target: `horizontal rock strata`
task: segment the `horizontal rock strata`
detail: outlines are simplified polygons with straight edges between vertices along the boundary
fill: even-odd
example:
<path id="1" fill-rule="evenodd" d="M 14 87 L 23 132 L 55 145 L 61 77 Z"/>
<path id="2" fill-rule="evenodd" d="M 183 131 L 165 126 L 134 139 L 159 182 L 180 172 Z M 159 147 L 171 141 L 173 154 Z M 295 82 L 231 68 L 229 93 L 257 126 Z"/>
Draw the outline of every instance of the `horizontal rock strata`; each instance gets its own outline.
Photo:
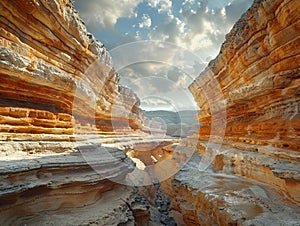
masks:
<path id="1" fill-rule="evenodd" d="M 200 109 L 199 120 L 201 122 L 200 135 L 207 140 L 211 129 L 211 116 L 210 107 L 215 106 L 218 101 L 226 102 L 226 128 L 225 139 L 231 143 L 240 142 L 265 146 L 269 145 L 278 148 L 300 151 L 299 107 L 300 101 L 299 89 L 300 85 L 299 75 L 300 42 L 299 31 L 300 17 L 298 13 L 300 7 L 299 2 L 290 0 L 278 1 L 255 1 L 254 5 L 241 18 L 226 37 L 226 42 L 222 45 L 220 53 L 189 87 L 195 98 Z M 213 95 L 214 89 L 205 88 L 205 93 L 203 87 L 209 87 L 213 80 L 217 81 L 222 91 L 219 96 Z M 215 109 L 214 113 L 217 120 L 218 113 Z"/>
<path id="2" fill-rule="evenodd" d="M 140 190 L 128 185 L 142 185 L 138 179 L 149 181 L 145 185 L 152 185 L 155 176 L 163 175 L 171 171 L 174 175 L 175 165 L 164 168 L 162 173 L 160 166 L 156 170 L 151 170 L 136 172 L 138 166 L 125 155 L 126 150 L 138 150 L 132 159 L 142 161 L 146 164 L 150 156 L 156 156 L 158 161 L 164 161 L 172 155 L 172 151 L 163 148 L 176 141 L 170 138 L 159 140 L 155 138 L 132 135 L 125 135 L 121 137 L 102 135 L 102 138 L 89 136 L 80 141 L 60 144 L 54 141 L 56 148 L 44 141 L 12 142 L 23 147 L 24 151 L 15 151 L 14 146 L 5 143 L 0 146 L 8 155 L 0 154 L 0 225 L 9 225 L 23 224 L 32 225 L 50 224 L 59 225 L 83 225 L 87 224 L 106 225 L 118 225 L 122 224 L 129 225 L 160 225 L 161 218 L 170 221 L 166 205 L 162 214 L 155 207 L 156 189 L 151 189 L 145 193 Z M 155 168 L 155 163 L 149 162 Z M 149 173 L 153 172 L 154 177 Z M 141 196 L 142 193 L 146 199 Z"/>
<path id="3" fill-rule="evenodd" d="M 198 117 L 201 126 L 198 134 L 183 141 L 182 145 L 193 148 L 203 156 L 195 159 L 171 179 L 163 185 L 165 191 L 172 199 L 172 211 L 181 217 L 186 225 L 299 225 L 300 183 L 299 163 L 300 159 L 300 119 L 299 115 L 300 105 L 300 76 L 299 72 L 300 64 L 300 17 L 299 13 L 300 7 L 299 1 L 293 0 L 256 0 L 252 6 L 233 27 L 232 31 L 228 34 L 219 54 L 189 87 L 200 109 Z M 202 171 L 200 163 L 208 157 L 211 162 L 210 166 L 206 171 Z M 220 92 L 216 89 L 219 84 Z"/>
<path id="4" fill-rule="evenodd" d="M 226 174 L 222 172 L 215 172 L 211 169 L 204 171 L 199 171 L 198 168 L 201 158 L 197 153 L 183 168 L 175 177 L 163 182 L 162 189 L 172 200 L 170 211 L 176 216 L 183 221 L 185 225 L 252 225 L 299 225 L 300 218 L 299 213 L 300 210 L 299 205 L 291 202 L 279 190 L 268 185 L 234 175 Z"/>
<path id="5" fill-rule="evenodd" d="M 17 134 L 56 134 L 91 133 L 105 133 L 130 131 L 139 128 L 141 124 L 139 113 L 139 101 L 133 93 L 118 85 L 119 77 L 112 67 L 110 56 L 102 44 L 89 34 L 70 1 L 59 0 L 53 1 L 35 1 L 1 1 L 0 5 L 1 9 L 0 62 L 1 67 L 0 102 L 0 132 L 7 135 L 2 139 L 9 139 Z"/>
<path id="6" fill-rule="evenodd" d="M 0 200 L 0 225 L 16 225 L 23 224 L 34 225 L 47 224 L 78 224 L 98 222 L 99 225 L 103 222 L 111 223 L 116 225 L 121 222 L 125 223 L 131 220 L 127 217 L 133 217 L 125 202 L 130 200 L 133 196 L 134 190 L 110 181 L 112 179 L 125 177 L 127 173 L 133 170 L 134 166 L 120 150 L 112 148 L 104 148 L 98 145 L 81 144 L 81 152 L 70 153 L 65 153 L 61 155 L 41 155 L 35 158 L 25 158 L 8 161 L 0 161 L 0 175 L 1 179 Z M 88 152 L 88 155 L 81 155 L 82 152 Z M 106 209 L 103 205 L 104 204 L 111 207 Z M 112 208 L 120 208 L 117 212 Z"/>
<path id="7" fill-rule="evenodd" d="M 5 0 L 0 3 L 0 131 L 0 225 L 118 225 L 122 224 L 133 225 L 135 221 L 142 221 L 149 213 L 137 203 L 132 206 L 137 190 L 118 183 L 125 179 L 127 174 L 134 170 L 135 166 L 120 149 L 104 147 L 100 143 L 116 143 L 116 135 L 135 137 L 142 124 L 138 99 L 132 91 L 119 85 L 119 77 L 112 67 L 110 55 L 101 43 L 88 33 L 78 14 L 73 7 L 72 1 L 66 0 Z"/>

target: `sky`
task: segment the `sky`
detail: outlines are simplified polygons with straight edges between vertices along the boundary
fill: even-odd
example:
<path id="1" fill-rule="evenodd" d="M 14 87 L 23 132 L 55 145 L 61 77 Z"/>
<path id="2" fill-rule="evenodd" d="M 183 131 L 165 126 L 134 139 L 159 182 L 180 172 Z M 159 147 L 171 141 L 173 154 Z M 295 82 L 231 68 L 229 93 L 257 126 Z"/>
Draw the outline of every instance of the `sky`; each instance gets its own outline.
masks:
<path id="1" fill-rule="evenodd" d="M 120 84 L 132 88 L 141 100 L 141 107 L 146 110 L 162 109 L 175 111 L 197 108 L 194 99 L 188 90 L 188 86 L 210 61 L 216 57 L 224 40 L 225 36 L 240 17 L 252 4 L 254 0 L 137 0 L 75 0 L 75 7 L 86 24 L 88 31 L 94 35 L 112 54 L 113 63 L 118 64 L 119 57 L 117 53 L 129 57 L 139 56 L 141 60 L 129 61 L 124 67 L 116 68 L 120 76 Z M 146 42 L 148 47 L 146 56 L 139 53 L 145 48 L 141 42 Z M 182 54 L 188 59 L 181 62 L 177 56 Z M 194 68 L 192 73 L 185 69 L 188 65 Z M 187 57 L 185 51 L 189 52 L 194 57 Z M 155 39 L 156 43 L 147 41 Z M 127 45 L 135 41 L 135 45 Z M 148 51 L 152 47 L 153 51 Z"/>

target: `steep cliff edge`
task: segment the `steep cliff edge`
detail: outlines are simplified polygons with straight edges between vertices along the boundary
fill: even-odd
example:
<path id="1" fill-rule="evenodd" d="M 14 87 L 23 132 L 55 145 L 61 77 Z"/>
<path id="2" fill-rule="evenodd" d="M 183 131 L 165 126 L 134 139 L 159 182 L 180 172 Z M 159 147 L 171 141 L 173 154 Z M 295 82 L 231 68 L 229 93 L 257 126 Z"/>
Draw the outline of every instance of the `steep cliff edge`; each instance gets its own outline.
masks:
<path id="1" fill-rule="evenodd" d="M 1 73 L 0 96 L 0 225 L 62 225 L 145 225 L 151 222 L 148 203 L 138 195 L 136 188 L 119 184 L 126 180 L 151 179 L 146 171 L 137 178 L 127 176 L 137 168 L 120 149 L 130 154 L 142 166 L 153 165 L 153 176 L 165 179 L 171 169 L 173 177 L 163 182 L 160 188 L 171 197 L 171 213 L 179 224 L 198 225 L 299 225 L 300 181 L 299 163 L 300 159 L 299 146 L 300 127 L 299 116 L 299 51 L 300 3 L 295 0 L 257 0 L 228 35 L 219 55 L 195 81 L 190 87 L 200 108 L 199 120 L 201 124 L 199 135 L 183 140 L 178 146 L 173 139 L 167 141 L 156 137 L 142 137 L 132 133 L 140 128 L 139 101 L 132 91 L 118 85 L 118 76 L 113 70 L 110 57 L 103 45 L 88 33 L 69 0 L 5 0 L 0 2 L 1 11 L 0 56 Z M 223 145 L 216 151 L 211 167 L 205 171 L 198 170 L 202 157 L 214 147 L 208 145 L 212 122 L 211 103 L 226 103 L 227 125 Z M 145 187 L 144 194 L 159 207 L 152 220 L 158 224 L 170 225 L 168 209 L 169 201 L 159 193 L 158 198 Z M 186 159 L 187 147 L 197 148 L 197 153 L 176 173 Z M 214 89 L 201 89 L 210 86 L 212 80 L 217 80 L 221 87 L 222 95 L 218 96 Z M 218 116 L 218 109 L 213 109 L 218 123 L 222 124 L 224 120 Z M 223 133 L 215 129 L 216 136 Z M 149 150 L 149 145 L 158 148 Z"/>
<path id="2" fill-rule="evenodd" d="M 269 145 L 275 148 L 298 151 L 300 150 L 300 127 L 299 109 L 300 95 L 299 86 L 300 82 L 299 77 L 300 56 L 299 51 L 300 40 L 299 33 L 299 1 L 256 1 L 249 11 L 238 21 L 226 38 L 226 42 L 222 45 L 220 53 L 190 86 L 190 90 L 193 94 L 201 111 L 199 115 L 199 120 L 202 126 L 199 133 L 202 139 L 208 139 L 211 124 L 210 103 L 224 100 L 226 105 L 227 122 L 225 140 L 231 142 L 241 142 L 253 145 L 265 146 Z M 212 79 L 216 79 L 221 87 L 223 96 L 215 96 L 208 100 L 200 87 L 209 86 Z"/>
<path id="3" fill-rule="evenodd" d="M 194 157 L 174 178 L 163 184 L 164 190 L 172 199 L 172 210 L 182 213 L 184 223 L 191 225 L 299 225 L 300 183 L 300 171 L 299 167 L 300 157 L 300 69 L 300 2 L 296 0 L 256 0 L 252 6 L 233 27 L 222 46 L 219 54 L 189 87 L 200 109 L 198 117 L 201 124 L 198 135 L 188 139 L 182 143 L 186 146 L 195 147 L 201 156 L 209 155 L 214 147 L 209 141 L 210 136 L 222 138 L 222 125 L 226 121 L 225 131 L 222 146 L 214 151 L 211 167 L 205 171 L 197 170 L 202 157 Z M 218 93 L 215 88 L 216 80 L 222 92 Z M 222 106 L 226 106 L 226 118 L 222 112 Z M 212 128 L 212 120 L 221 127 Z"/>
<path id="4" fill-rule="evenodd" d="M 0 225 L 40 225 L 49 224 L 60 225 L 64 224 L 75 225 L 89 224 L 112 225 L 125 224 L 134 225 L 135 219 L 134 213 L 135 209 L 147 220 L 147 211 L 129 206 L 136 195 L 136 189 L 113 182 L 125 178 L 126 174 L 132 171 L 135 166 L 122 151 L 116 148 L 104 148 L 100 143 L 102 137 L 110 138 L 113 143 L 116 135 L 130 136 L 141 127 L 139 101 L 134 92 L 118 85 L 119 77 L 112 67 L 110 56 L 102 44 L 89 34 L 74 8 L 70 0 L 5 0 L 0 2 L 0 75 L 1 79 L 0 90 Z"/>
<path id="5" fill-rule="evenodd" d="M 24 1 L 2 1 L 1 6 L 1 91 L 1 104 L 0 108 L 1 118 L 1 140 L 12 139 L 18 134 L 73 134 L 74 130 L 73 123 L 80 128 L 91 125 L 96 126 L 99 133 L 114 132 L 119 128 L 113 128 L 112 120 L 127 121 L 123 125 L 119 124 L 123 128 L 127 126 L 127 131 L 140 127 L 140 121 L 138 113 L 139 102 L 135 95 L 118 85 L 119 77 L 112 67 L 110 56 L 102 44 L 89 34 L 70 1 L 59 0 L 55 1 L 39 1 L 28 0 Z M 118 109 L 119 114 L 112 116 L 112 108 Z M 123 101 L 117 101 L 121 96 Z M 72 115 L 76 115 L 75 121 Z"/>

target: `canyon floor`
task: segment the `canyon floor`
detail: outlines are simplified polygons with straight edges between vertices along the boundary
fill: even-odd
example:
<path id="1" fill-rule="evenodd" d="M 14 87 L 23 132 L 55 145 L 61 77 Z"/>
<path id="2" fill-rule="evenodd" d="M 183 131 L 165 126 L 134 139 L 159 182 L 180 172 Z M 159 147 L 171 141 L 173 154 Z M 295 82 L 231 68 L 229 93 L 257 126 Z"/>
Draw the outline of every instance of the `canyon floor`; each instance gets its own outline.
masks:
<path id="1" fill-rule="evenodd" d="M 169 113 L 165 111 L 143 112 L 140 98 L 130 88 L 120 85 L 121 75 L 108 50 L 87 29 L 72 0 L 1 0 L 0 5 L 0 214 L 0 225 L 85 225 L 144 226 L 148 225 L 253 226 L 300 226 L 300 5 L 300 0 L 254 0 L 252 5 L 233 26 L 224 41 L 216 58 L 210 61 L 204 70 L 198 73 L 186 90 L 192 94 L 199 109 L 195 117 L 185 111 Z M 174 68 L 179 68 L 183 52 L 171 44 L 167 50 L 165 41 L 153 41 L 135 42 L 132 50 L 119 53 L 121 60 L 145 60 L 133 58 L 140 54 L 152 62 L 151 53 L 156 57 L 164 57 L 171 53 L 175 56 Z M 186 56 L 188 65 L 184 65 L 183 69 L 198 67 L 198 63 Z M 144 82 L 140 88 L 149 88 L 152 96 L 152 84 Z M 159 87 L 172 94 L 173 88 L 169 90 L 160 82 Z M 150 122 L 158 116 L 162 124 Z M 141 49 L 141 44 L 147 44 L 145 49 Z M 219 13 L 226 12 L 226 8 Z"/>
<path id="2" fill-rule="evenodd" d="M 170 137 L 160 138 L 147 135 L 128 136 L 121 137 L 109 136 L 102 137 L 92 136 L 84 141 L 75 143 L 73 150 L 63 151 L 63 146 L 59 148 L 60 144 L 56 142 L 24 142 L 18 141 L 1 143 L 2 148 L 0 165 L 1 183 L 1 206 L 1 225 L 62 225 L 99 225 L 295 225 L 299 225 L 300 220 L 298 200 L 299 196 L 299 186 L 292 180 L 300 175 L 298 164 L 295 160 L 300 159 L 300 155 L 296 153 L 285 156 L 285 162 L 271 156 L 283 154 L 278 150 L 269 154 L 266 167 L 263 161 L 259 162 L 260 154 L 243 146 L 244 152 L 223 145 L 220 151 L 215 157 L 207 169 L 203 170 L 199 169 L 202 154 L 193 151 L 194 145 L 205 145 L 205 142 L 199 142 L 197 137 L 189 137 L 182 140 Z M 61 152 L 44 153 L 23 149 L 26 145 L 30 147 L 37 145 Z M 283 187 L 281 180 L 288 181 L 289 188 Z M 7 157 L 8 145 L 14 152 Z M 230 152 L 232 156 L 228 155 L 225 159 L 220 159 L 226 152 Z M 18 152 L 14 151 L 19 147 L 23 148 Z M 272 166 L 272 173 L 266 168 Z"/>

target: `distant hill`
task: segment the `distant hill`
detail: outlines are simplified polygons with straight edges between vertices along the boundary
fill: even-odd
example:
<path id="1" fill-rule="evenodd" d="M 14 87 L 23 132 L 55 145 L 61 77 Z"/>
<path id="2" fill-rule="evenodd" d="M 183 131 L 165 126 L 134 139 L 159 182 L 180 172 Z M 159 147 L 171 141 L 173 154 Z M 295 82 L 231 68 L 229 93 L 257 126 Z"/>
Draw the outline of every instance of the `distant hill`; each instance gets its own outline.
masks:
<path id="1" fill-rule="evenodd" d="M 165 130 L 166 135 L 177 137 L 185 137 L 193 134 L 196 133 L 199 127 L 199 122 L 195 119 L 196 115 L 197 117 L 198 111 L 192 110 L 187 110 L 175 112 L 171 111 L 159 110 L 155 111 L 143 111 L 143 113 L 147 119 L 146 122 L 151 124 L 150 126 L 153 130 L 156 126 L 158 130 L 159 129 Z"/>

